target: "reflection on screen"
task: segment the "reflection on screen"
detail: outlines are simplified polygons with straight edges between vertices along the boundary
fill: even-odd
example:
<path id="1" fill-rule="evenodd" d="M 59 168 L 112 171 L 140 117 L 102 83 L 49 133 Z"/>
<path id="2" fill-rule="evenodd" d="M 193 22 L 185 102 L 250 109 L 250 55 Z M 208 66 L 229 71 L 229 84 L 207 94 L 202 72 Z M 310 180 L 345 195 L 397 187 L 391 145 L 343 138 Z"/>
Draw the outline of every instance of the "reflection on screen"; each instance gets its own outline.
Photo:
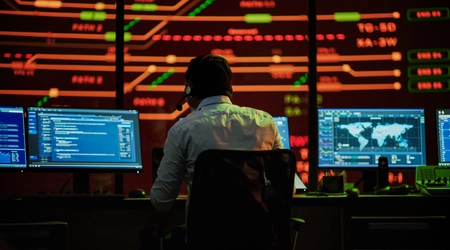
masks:
<path id="1" fill-rule="evenodd" d="M 437 117 L 437 131 L 438 141 L 437 139 L 438 145 L 438 166 L 450 166 L 450 109 L 439 109 L 436 111 Z"/>
<path id="2" fill-rule="evenodd" d="M 110 171 L 128 171 L 139 172 L 142 168 L 138 111 L 134 110 L 116 110 L 57 108 L 45 108 L 29 107 L 28 113 L 29 168 L 64 170 L 80 169 Z"/>
<path id="3" fill-rule="evenodd" d="M 374 168 L 378 167 L 378 158 L 383 155 L 389 159 L 389 168 L 414 168 L 420 165 L 426 165 L 425 126 L 424 109 L 325 109 L 321 108 L 318 112 L 319 123 L 319 168 Z"/>
<path id="4" fill-rule="evenodd" d="M 0 170 L 11 169 L 25 169 L 27 165 L 26 154 L 25 132 L 24 123 L 24 111 L 23 107 L 0 106 Z"/>

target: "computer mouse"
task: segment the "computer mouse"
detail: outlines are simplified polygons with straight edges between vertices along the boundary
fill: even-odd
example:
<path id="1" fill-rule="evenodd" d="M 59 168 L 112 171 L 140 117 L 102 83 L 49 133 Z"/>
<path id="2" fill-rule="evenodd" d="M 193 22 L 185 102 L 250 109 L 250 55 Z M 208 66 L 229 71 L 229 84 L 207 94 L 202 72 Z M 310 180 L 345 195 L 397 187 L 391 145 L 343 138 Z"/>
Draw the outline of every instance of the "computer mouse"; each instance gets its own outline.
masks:
<path id="1" fill-rule="evenodd" d="M 393 189 L 410 189 L 410 186 L 407 184 L 399 184 L 401 185 L 394 186 Z"/>
<path id="2" fill-rule="evenodd" d="M 129 193 L 128 197 L 133 198 L 145 198 L 146 194 L 146 192 L 142 189 L 138 189 L 140 188 L 132 190 Z"/>
<path id="3" fill-rule="evenodd" d="M 345 191 L 348 197 L 349 196 L 358 196 L 360 192 L 358 188 L 349 188 L 345 190 Z"/>

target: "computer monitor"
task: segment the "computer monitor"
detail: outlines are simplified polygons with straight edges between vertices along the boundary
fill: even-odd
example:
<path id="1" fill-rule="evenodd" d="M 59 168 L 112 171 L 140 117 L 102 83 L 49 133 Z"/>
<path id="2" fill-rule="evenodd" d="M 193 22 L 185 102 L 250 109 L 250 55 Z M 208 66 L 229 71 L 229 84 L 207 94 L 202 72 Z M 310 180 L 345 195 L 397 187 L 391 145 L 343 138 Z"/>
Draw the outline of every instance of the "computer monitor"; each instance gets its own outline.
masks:
<path id="1" fill-rule="evenodd" d="M 17 171 L 22 172 L 27 167 L 25 127 L 24 116 L 24 108 L 17 106 L 0 106 L 0 171 Z"/>
<path id="2" fill-rule="evenodd" d="M 318 108 L 318 169 L 374 169 L 378 167 L 378 158 L 382 156 L 387 157 L 389 169 L 414 169 L 420 165 L 426 165 L 426 139 L 424 109 L 418 108 L 413 109 L 403 108 Z"/>
<path id="3" fill-rule="evenodd" d="M 29 168 L 38 170 L 62 171 L 113 172 L 133 172 L 138 173 L 143 170 L 140 141 L 139 115 L 137 110 L 101 109 L 93 109 L 46 107 L 29 107 L 27 110 L 28 132 Z"/>
<path id="4" fill-rule="evenodd" d="M 290 137 L 289 128 L 288 117 L 286 116 L 273 116 L 273 118 L 278 129 L 278 131 L 281 137 L 283 148 L 288 149 L 290 149 Z"/>
<path id="5" fill-rule="evenodd" d="M 273 116 L 273 118 L 278 129 L 279 134 L 280 134 L 284 150 L 285 149 L 291 149 L 290 141 L 289 122 L 288 117 L 286 116 Z M 303 182 L 298 175 L 296 172 L 294 181 L 296 189 L 296 193 L 303 193 L 308 191 L 307 187 Z"/>
<path id="6" fill-rule="evenodd" d="M 74 172 L 74 193 L 89 193 L 89 173 L 96 172 L 123 173 L 127 172 L 134 173 L 140 173 L 143 169 L 140 139 L 139 114 L 137 110 L 80 108 L 40 107 L 27 107 L 28 170 L 35 172 Z"/>
<path id="7" fill-rule="evenodd" d="M 437 109 L 436 112 L 437 123 L 436 121 L 437 129 L 437 135 L 438 151 L 437 149 L 438 155 L 438 166 L 450 166 L 450 109 Z"/>

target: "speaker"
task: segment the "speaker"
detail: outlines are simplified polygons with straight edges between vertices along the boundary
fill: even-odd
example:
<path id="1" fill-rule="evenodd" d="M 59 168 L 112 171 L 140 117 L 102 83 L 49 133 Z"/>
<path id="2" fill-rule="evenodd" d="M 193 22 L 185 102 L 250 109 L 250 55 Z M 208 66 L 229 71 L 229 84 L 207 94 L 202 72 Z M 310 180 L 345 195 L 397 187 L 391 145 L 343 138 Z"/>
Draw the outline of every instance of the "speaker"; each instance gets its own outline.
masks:
<path id="1" fill-rule="evenodd" d="M 388 158 L 386 157 L 379 157 L 378 160 L 378 187 L 384 187 L 389 186 L 388 173 Z"/>

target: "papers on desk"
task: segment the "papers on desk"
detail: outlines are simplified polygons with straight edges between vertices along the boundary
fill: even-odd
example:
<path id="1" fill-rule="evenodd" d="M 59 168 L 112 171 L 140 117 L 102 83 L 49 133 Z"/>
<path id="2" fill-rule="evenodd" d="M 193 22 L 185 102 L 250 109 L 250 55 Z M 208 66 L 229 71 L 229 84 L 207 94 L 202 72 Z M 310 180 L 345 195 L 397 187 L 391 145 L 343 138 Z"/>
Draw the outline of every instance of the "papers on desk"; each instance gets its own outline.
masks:
<path id="1" fill-rule="evenodd" d="M 296 189 L 296 194 L 303 193 L 307 192 L 307 188 L 305 184 L 304 184 L 296 172 L 294 182 Z"/>

